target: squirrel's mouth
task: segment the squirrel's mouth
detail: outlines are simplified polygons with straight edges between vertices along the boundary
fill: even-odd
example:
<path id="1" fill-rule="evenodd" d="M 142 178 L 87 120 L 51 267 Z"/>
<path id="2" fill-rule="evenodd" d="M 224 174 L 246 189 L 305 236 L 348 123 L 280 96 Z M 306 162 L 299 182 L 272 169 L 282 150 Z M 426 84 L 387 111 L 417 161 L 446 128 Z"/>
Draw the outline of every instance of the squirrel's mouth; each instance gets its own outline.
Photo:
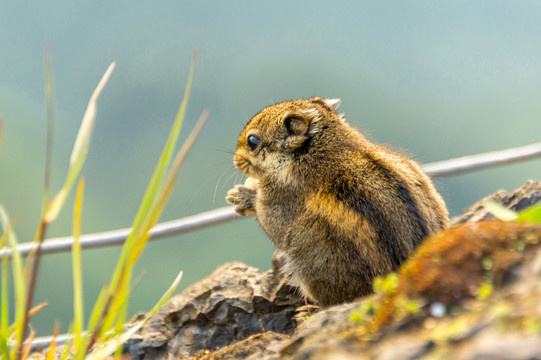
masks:
<path id="1" fill-rule="evenodd" d="M 241 155 L 237 154 L 235 154 L 233 162 L 235 167 L 249 177 L 255 179 L 259 180 L 262 174 L 259 168 L 252 163 L 249 159 Z"/>
<path id="2" fill-rule="evenodd" d="M 233 161 L 234 166 L 245 174 L 251 177 L 250 173 L 250 169 L 252 165 L 249 160 L 242 156 L 237 154 L 235 154 Z"/>

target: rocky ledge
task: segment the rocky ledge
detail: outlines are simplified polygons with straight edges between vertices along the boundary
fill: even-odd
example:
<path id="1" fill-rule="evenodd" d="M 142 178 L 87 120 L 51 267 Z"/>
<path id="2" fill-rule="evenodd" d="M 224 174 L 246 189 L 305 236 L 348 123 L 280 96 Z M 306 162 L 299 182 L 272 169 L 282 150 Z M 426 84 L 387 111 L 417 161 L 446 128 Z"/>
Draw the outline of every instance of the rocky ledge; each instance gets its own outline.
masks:
<path id="1" fill-rule="evenodd" d="M 136 359 L 364 359 L 541 359 L 541 224 L 506 222 L 493 219 L 482 205 L 488 198 L 517 211 L 541 201 L 541 183 L 529 181 L 511 194 L 501 191 L 484 199 L 453 220 L 453 227 L 426 240 L 400 270 L 374 283 L 374 294 L 352 302 L 321 309 L 306 306 L 296 290 L 273 276 L 272 271 L 264 272 L 241 263 L 232 263 L 222 266 L 207 278 L 193 285 L 169 301 L 125 346 L 126 352 Z"/>

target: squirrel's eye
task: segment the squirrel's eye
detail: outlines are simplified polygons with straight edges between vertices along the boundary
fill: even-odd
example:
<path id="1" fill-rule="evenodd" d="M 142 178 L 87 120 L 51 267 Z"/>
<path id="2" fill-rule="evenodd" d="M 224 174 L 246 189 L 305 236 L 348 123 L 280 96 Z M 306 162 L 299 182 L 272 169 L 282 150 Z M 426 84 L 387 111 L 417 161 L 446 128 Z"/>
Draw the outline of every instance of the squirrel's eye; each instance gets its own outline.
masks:
<path id="1" fill-rule="evenodd" d="M 255 150 L 258 146 L 260 142 L 260 140 L 258 136 L 254 135 L 251 135 L 247 137 L 247 143 L 250 150 Z"/>

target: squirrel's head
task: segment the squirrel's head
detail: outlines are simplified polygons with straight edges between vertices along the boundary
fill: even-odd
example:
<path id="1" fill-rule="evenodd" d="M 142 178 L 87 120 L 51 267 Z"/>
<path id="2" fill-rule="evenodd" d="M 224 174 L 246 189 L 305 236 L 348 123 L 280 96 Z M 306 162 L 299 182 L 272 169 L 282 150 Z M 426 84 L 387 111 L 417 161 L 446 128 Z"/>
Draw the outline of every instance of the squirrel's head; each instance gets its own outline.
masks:
<path id="1" fill-rule="evenodd" d="M 291 184 L 297 176 L 295 172 L 299 171 L 298 162 L 307 161 L 306 156 L 315 150 L 316 144 L 321 142 L 322 138 L 332 137 L 335 129 L 340 127 L 344 120 L 343 116 L 337 112 L 341 100 L 316 97 L 305 100 L 297 100 L 281 102 L 264 109 L 249 121 L 239 138 L 233 165 L 250 177 L 261 180 L 267 178 L 287 184 Z"/>

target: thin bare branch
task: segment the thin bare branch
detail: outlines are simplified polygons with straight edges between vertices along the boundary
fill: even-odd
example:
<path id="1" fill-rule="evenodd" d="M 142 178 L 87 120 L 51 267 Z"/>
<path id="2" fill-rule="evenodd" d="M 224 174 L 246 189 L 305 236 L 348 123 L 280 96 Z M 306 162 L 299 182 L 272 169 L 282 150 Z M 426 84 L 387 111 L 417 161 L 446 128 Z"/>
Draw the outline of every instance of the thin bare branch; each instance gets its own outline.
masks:
<path id="1" fill-rule="evenodd" d="M 73 334 L 59 334 L 61 335 L 51 336 L 37 337 L 32 340 L 30 347 L 31 351 L 36 351 L 45 349 L 49 347 L 54 339 L 56 346 L 60 346 L 64 345 L 67 341 L 72 340 L 74 336 Z M 25 340 L 25 347 L 27 343 Z"/>
<path id="2" fill-rule="evenodd" d="M 481 170 L 486 168 L 504 165 L 541 157 L 541 142 L 529 145 L 498 151 L 489 152 L 480 154 L 465 156 L 437 162 L 429 163 L 422 166 L 423 170 L 430 176 L 434 178 L 453 176 L 459 174 Z"/>
<path id="3" fill-rule="evenodd" d="M 541 142 L 531 145 L 499 151 L 467 156 L 438 162 L 423 164 L 422 169 L 433 178 L 446 177 L 468 172 L 472 172 L 490 167 L 508 164 L 531 159 L 541 157 Z M 175 220 L 157 224 L 150 232 L 151 240 L 159 239 L 183 234 L 238 219 L 246 218 L 236 214 L 233 206 L 219 208 L 214 210 Z M 82 249 L 121 245 L 130 233 L 130 228 L 91 234 L 81 235 L 80 242 Z M 73 241 L 73 237 L 62 237 L 47 240 L 41 244 L 41 252 L 44 254 L 70 251 Z M 35 244 L 29 243 L 24 243 L 17 246 L 22 256 L 27 256 Z M 0 256 L 11 256 L 11 249 L 0 249 Z"/>
<path id="4" fill-rule="evenodd" d="M 230 221 L 236 218 L 243 218 L 236 214 L 233 207 L 225 207 L 179 219 L 160 223 L 153 227 L 150 232 L 151 240 L 159 239 L 183 234 L 200 229 Z M 130 233 L 131 228 L 125 228 L 116 230 L 84 235 L 80 236 L 80 244 L 82 249 L 95 248 L 110 246 L 121 245 Z M 70 251 L 73 243 L 73 238 L 69 236 L 49 239 L 42 243 L 41 248 L 42 254 L 47 254 L 61 252 Z M 23 243 L 18 246 L 22 256 L 27 256 L 34 246 L 34 243 Z M 4 248 L 0 250 L 0 256 L 11 256 L 11 252 Z"/>

